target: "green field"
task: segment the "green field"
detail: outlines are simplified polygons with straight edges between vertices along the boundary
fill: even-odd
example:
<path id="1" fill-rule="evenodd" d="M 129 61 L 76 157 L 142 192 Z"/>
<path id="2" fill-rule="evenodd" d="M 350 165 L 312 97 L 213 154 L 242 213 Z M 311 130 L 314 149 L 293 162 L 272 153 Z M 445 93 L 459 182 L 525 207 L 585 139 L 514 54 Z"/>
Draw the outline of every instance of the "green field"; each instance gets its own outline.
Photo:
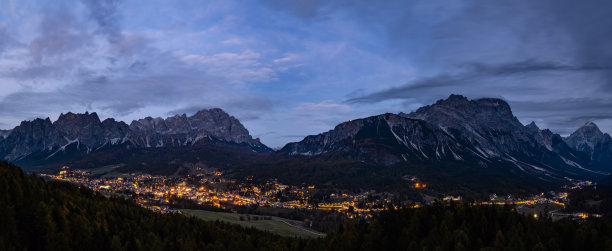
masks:
<path id="1" fill-rule="evenodd" d="M 200 210 L 180 209 L 185 214 L 191 216 L 195 216 L 204 220 L 213 221 L 217 220 L 234 224 L 238 224 L 245 227 L 254 227 L 258 229 L 285 236 L 307 238 L 323 237 L 324 233 L 319 233 L 315 231 L 304 228 L 298 226 L 301 222 L 272 216 L 270 220 L 262 220 L 264 216 L 252 215 L 250 217 L 256 216 L 260 218 L 259 220 L 246 220 L 246 215 L 234 213 L 216 212 Z M 242 216 L 244 220 L 240 221 L 240 216 Z"/>

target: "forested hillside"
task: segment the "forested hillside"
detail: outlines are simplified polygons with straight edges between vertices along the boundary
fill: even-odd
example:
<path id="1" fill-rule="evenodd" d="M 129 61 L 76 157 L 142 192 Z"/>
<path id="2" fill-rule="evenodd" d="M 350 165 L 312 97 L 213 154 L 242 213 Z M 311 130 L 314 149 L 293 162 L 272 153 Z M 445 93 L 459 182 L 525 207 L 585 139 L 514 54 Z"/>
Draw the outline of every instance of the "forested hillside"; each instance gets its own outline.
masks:
<path id="1" fill-rule="evenodd" d="M 24 174 L 19 168 L 0 161 L 0 250 L 219 250 L 301 250 L 307 244 L 302 240 L 282 237 L 252 229 L 244 229 L 239 226 L 215 222 L 207 222 L 181 215 L 164 215 L 153 212 L 141 207 L 132 201 L 116 198 L 109 199 L 88 189 L 61 182 L 47 182 L 33 175 Z"/>
<path id="2" fill-rule="evenodd" d="M 342 233 L 327 235 L 327 248 L 331 250 L 612 250 L 612 224 L 604 221 L 590 221 L 579 223 L 575 221 L 567 220 L 553 222 L 549 219 L 518 214 L 511 206 L 472 206 L 464 204 L 453 204 L 449 205 L 438 204 L 417 209 L 406 209 L 385 211 L 368 223 L 362 220 L 345 224 Z"/>

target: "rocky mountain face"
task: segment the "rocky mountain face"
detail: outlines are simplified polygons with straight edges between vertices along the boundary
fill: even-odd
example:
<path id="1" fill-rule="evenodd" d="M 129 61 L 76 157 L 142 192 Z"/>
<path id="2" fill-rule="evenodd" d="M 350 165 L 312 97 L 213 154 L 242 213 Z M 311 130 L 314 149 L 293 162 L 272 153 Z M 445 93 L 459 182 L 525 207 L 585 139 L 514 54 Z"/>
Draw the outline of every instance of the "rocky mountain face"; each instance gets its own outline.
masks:
<path id="1" fill-rule="evenodd" d="M 0 141 L 5 139 L 10 134 L 11 130 L 0 130 Z"/>
<path id="2" fill-rule="evenodd" d="M 146 118 L 134 121 L 130 124 L 129 129 L 134 132 L 131 138 L 139 145 L 150 147 L 155 146 L 159 147 L 164 146 L 189 145 L 202 140 L 218 140 L 237 143 L 244 143 L 261 144 L 250 136 L 248 131 L 237 119 L 226 114 L 223 110 L 217 108 L 209 110 L 202 110 L 190 117 L 183 115 L 176 115 L 167 119 L 146 117 Z"/>
<path id="3" fill-rule="evenodd" d="M 279 151 L 293 155 L 307 155 L 311 156 L 331 152 L 346 152 L 350 157 L 361 161 L 388 164 L 393 164 L 411 158 L 423 159 L 428 158 L 461 158 L 455 153 L 463 151 L 453 140 L 451 136 L 442 130 L 424 121 L 388 113 L 381 115 L 346 122 L 339 125 L 329 132 L 307 137 L 300 142 L 290 143 Z"/>
<path id="4" fill-rule="evenodd" d="M 593 122 L 589 122 L 578 129 L 568 137 L 564 139 L 566 143 L 574 149 L 578 151 L 586 153 L 592 161 L 600 163 L 610 163 L 612 160 L 612 138 L 609 134 L 601 132 L 597 125 Z"/>
<path id="5" fill-rule="evenodd" d="M 447 99 L 438 101 L 434 104 L 420 108 L 409 114 L 385 114 L 342 123 L 329 132 L 307 137 L 299 142 L 287 144 L 280 152 L 290 155 L 319 155 L 332 152 L 339 152 L 352 159 L 389 165 L 405 162 L 412 163 L 422 161 L 442 163 L 460 163 L 477 168 L 498 168 L 515 173 L 526 174 L 545 181 L 566 181 L 578 178 L 600 176 L 612 171 L 612 166 L 603 167 L 590 160 L 587 155 L 568 146 L 560 135 L 553 133 L 549 130 L 541 130 L 533 123 L 523 126 L 512 113 L 509 105 L 504 100 L 491 98 L 471 100 L 459 95 L 452 95 Z"/>
<path id="6" fill-rule="evenodd" d="M 129 125 L 111 118 L 101 121 L 96 113 L 75 114 L 73 113 L 61 114 L 54 123 L 49 118 L 23 122 L 12 130 L 1 134 L 0 143 L 0 159 L 15 161 L 31 156 L 38 158 L 50 158 L 59 153 L 65 153 L 67 149 L 77 150 L 85 154 L 115 146 L 122 145 L 137 148 L 166 147 L 175 147 L 214 144 L 226 144 L 261 152 L 272 151 L 257 139 L 253 139 L 246 128 L 235 118 L 229 115 L 220 109 L 202 110 L 189 117 L 184 114 L 164 119 L 149 117 L 134 121 Z"/>

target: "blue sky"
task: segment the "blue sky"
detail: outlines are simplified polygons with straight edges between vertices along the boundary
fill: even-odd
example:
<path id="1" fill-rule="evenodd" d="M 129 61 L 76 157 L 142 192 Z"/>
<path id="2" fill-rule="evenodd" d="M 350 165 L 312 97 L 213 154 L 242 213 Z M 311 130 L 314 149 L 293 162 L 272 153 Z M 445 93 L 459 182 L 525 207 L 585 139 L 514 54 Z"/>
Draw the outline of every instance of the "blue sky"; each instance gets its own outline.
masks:
<path id="1" fill-rule="evenodd" d="M 113 117 L 127 122 L 147 116 L 165 117 L 179 113 L 193 114 L 197 109 L 219 107 L 239 119 L 253 135 L 272 148 L 299 140 L 306 135 L 324 132 L 343 121 L 388 112 L 409 112 L 453 93 L 462 94 L 470 98 L 501 97 L 509 102 L 516 116 L 524 123 L 534 121 L 541 127 L 566 135 L 588 121 L 594 121 L 605 131 L 612 132 L 612 19 L 609 14 L 612 4 L 606 1 L 521 0 L 509 1 L 329 1 L 319 0 L 303 1 L 264 0 L 232 1 L 59 1 L 0 0 L 0 128 L 10 129 L 23 120 L 44 116 L 55 120 L 61 112 L 96 111 L 102 118 Z"/>

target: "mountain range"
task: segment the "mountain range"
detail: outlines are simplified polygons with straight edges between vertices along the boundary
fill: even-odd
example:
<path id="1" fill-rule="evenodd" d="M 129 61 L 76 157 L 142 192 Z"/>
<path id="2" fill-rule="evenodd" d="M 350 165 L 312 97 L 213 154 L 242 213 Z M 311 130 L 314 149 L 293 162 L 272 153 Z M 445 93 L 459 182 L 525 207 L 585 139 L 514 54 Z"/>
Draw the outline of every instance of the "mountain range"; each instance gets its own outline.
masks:
<path id="1" fill-rule="evenodd" d="M 567 138 L 563 138 L 547 129 L 542 130 L 533 122 L 525 126 L 514 116 L 508 103 L 503 100 L 490 98 L 471 100 L 459 95 L 452 95 L 447 99 L 438 101 L 434 104 L 422 107 L 411 113 L 385 114 L 344 122 L 327 132 L 306 137 L 303 141 L 288 144 L 279 151 L 289 155 L 302 155 L 315 156 L 333 152 L 340 152 L 347 158 L 386 165 L 392 165 L 397 163 L 431 161 L 441 164 L 454 162 L 482 169 L 498 168 L 502 171 L 533 177 L 548 182 L 564 182 L 579 179 L 600 177 L 612 172 L 611 143 L 610 136 L 601 132 L 594 123 L 588 123 Z"/>
<path id="2" fill-rule="evenodd" d="M 109 118 L 101 121 L 96 113 L 75 114 L 70 112 L 66 114 L 61 114 L 57 120 L 53 122 L 48 118 L 29 121 L 23 121 L 20 125 L 9 131 L 0 132 L 0 159 L 16 162 L 29 162 L 43 163 L 60 157 L 69 155 L 73 158 L 80 158 L 91 153 L 98 152 L 118 146 L 130 148 L 186 147 L 190 146 L 219 144 L 261 152 L 268 152 L 273 151 L 257 139 L 253 139 L 246 128 L 235 118 L 229 115 L 219 108 L 207 110 L 201 110 L 189 117 L 184 114 L 166 118 L 146 118 L 133 121 L 129 124 Z"/>
<path id="3" fill-rule="evenodd" d="M 318 163 L 317 169 L 325 165 L 323 172 L 339 172 L 338 166 L 347 166 L 342 170 L 359 167 L 369 171 L 353 173 L 363 176 L 379 174 L 391 166 L 396 174 L 424 175 L 431 178 L 464 176 L 475 182 L 481 179 L 515 180 L 532 184 L 565 184 L 584 179 L 597 179 L 612 173 L 612 138 L 593 123 L 587 123 L 569 136 L 565 138 L 546 129 L 541 129 L 533 122 L 525 126 L 514 116 L 508 103 L 501 99 L 487 98 L 471 100 L 461 95 L 450 95 L 447 99 L 422 107 L 411 113 L 385 114 L 347 121 L 324 133 L 308 136 L 298 142 L 289 143 L 276 152 L 250 136 L 249 132 L 238 120 L 219 109 L 202 110 L 191 116 L 178 115 L 164 119 L 148 117 L 132 121 L 129 125 L 111 118 L 101 121 L 96 113 L 75 114 L 71 113 L 63 114 L 53 123 L 49 118 L 24 121 L 14 129 L 0 131 L 0 158 L 18 163 L 23 166 L 44 166 L 67 163 L 84 166 L 112 164 L 135 165 L 142 171 L 152 167 L 141 164 L 155 159 L 161 169 L 170 165 L 173 169 L 164 173 L 173 173 L 187 164 L 200 163 L 219 168 L 236 167 L 239 175 L 255 174 L 278 175 L 291 178 L 314 173 L 306 163 Z M 328 177 L 318 170 L 318 177 Z M 344 177 L 333 174 L 334 180 Z M 297 170 L 291 166 L 301 166 Z"/>

